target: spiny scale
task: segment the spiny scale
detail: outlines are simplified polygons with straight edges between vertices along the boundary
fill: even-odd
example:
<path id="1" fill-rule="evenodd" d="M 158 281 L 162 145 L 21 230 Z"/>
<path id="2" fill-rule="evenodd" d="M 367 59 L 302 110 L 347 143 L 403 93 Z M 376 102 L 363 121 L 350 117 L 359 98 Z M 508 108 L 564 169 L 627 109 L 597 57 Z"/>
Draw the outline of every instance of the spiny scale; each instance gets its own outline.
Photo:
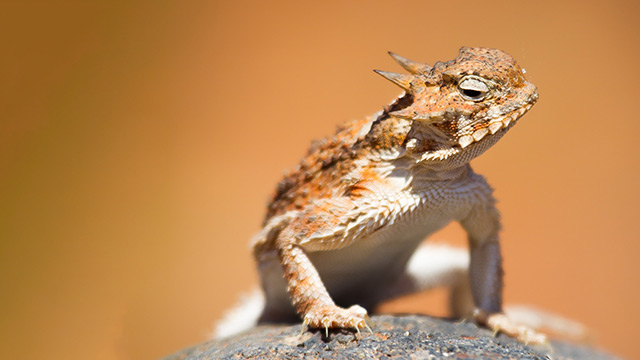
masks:
<path id="1" fill-rule="evenodd" d="M 387 53 L 406 70 L 413 74 L 423 74 L 430 71 L 432 67 L 426 64 L 416 62 L 403 57 L 390 51 Z"/>
<path id="2" fill-rule="evenodd" d="M 411 82 L 415 80 L 414 76 L 410 75 L 388 72 L 380 70 L 375 70 L 373 71 L 382 76 L 386 79 L 392 82 L 406 91 L 410 91 L 411 87 Z"/>
<path id="3" fill-rule="evenodd" d="M 377 73 L 406 91 L 410 91 L 411 87 L 411 82 L 417 78 L 413 75 L 422 75 L 430 71 L 432 67 L 426 64 L 419 63 L 408 59 L 389 51 L 388 54 L 406 70 L 412 74 L 410 75 L 396 73 L 378 70 L 373 71 Z"/>

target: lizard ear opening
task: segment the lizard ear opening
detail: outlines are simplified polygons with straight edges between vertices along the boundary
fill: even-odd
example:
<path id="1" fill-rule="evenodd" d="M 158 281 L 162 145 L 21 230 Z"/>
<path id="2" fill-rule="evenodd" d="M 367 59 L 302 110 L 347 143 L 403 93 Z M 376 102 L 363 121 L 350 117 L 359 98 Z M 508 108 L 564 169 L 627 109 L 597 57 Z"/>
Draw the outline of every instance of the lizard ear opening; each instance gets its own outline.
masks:
<path id="1" fill-rule="evenodd" d="M 408 59 L 389 51 L 388 54 L 406 70 L 413 74 L 424 74 L 430 71 L 432 67 L 426 64 L 419 63 Z"/>

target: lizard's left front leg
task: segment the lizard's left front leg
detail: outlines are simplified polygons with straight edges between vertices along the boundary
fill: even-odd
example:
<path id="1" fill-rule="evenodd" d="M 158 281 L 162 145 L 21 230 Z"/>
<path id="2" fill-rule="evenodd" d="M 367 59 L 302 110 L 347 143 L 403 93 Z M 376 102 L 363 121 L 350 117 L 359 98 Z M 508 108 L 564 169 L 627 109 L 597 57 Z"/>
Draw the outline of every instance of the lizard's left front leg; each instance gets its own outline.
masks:
<path id="1" fill-rule="evenodd" d="M 526 327 L 515 323 L 503 313 L 502 306 L 503 274 L 501 253 L 498 233 L 500 229 L 500 218 L 490 186 L 485 181 L 483 191 L 476 195 L 477 202 L 466 217 L 460 221 L 468 236 L 470 251 L 470 258 L 469 273 L 472 297 L 476 308 L 473 315 L 475 321 L 488 327 L 496 332 L 502 332 L 525 343 L 541 344 L 546 342 L 546 336 Z"/>

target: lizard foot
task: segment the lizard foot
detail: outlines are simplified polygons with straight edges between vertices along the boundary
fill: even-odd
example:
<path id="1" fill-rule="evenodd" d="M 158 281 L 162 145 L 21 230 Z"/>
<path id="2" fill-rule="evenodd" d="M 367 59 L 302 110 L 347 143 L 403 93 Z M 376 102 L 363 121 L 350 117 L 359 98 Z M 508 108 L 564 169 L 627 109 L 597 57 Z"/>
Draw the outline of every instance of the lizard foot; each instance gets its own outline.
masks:
<path id="1" fill-rule="evenodd" d="M 342 308 L 334 305 L 325 305 L 312 308 L 304 317 L 303 324 L 311 328 L 324 328 L 327 338 L 329 328 L 355 329 L 359 334 L 361 329 L 366 328 L 372 331 L 367 324 L 369 318 L 365 309 L 358 305 L 354 305 L 347 309 Z"/>
<path id="2" fill-rule="evenodd" d="M 475 311 L 473 316 L 476 322 L 486 326 L 494 331 L 494 335 L 500 332 L 510 337 L 514 338 L 523 343 L 533 345 L 547 345 L 548 343 L 546 335 L 538 332 L 529 327 L 518 324 L 505 314 L 503 313 L 496 313 L 488 315 L 485 314 L 480 311 Z"/>

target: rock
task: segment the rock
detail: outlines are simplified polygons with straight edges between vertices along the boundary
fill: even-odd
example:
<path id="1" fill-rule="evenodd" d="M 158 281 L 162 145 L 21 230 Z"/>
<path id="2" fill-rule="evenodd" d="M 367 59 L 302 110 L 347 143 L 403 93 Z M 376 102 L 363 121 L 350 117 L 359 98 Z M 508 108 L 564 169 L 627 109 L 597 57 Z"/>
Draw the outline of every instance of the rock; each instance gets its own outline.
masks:
<path id="1" fill-rule="evenodd" d="M 373 333 L 362 331 L 360 335 L 349 331 L 330 331 L 328 339 L 322 330 L 301 332 L 301 325 L 263 325 L 229 338 L 221 340 L 214 340 L 189 348 L 165 358 L 162 360 L 253 359 L 411 359 L 416 360 L 439 359 L 554 359 L 562 360 L 599 359 L 616 359 L 616 357 L 588 347 L 562 342 L 552 341 L 550 346 L 527 346 L 503 335 L 494 337 L 490 331 L 470 323 L 462 323 L 423 316 L 374 316 L 373 321 Z"/>

